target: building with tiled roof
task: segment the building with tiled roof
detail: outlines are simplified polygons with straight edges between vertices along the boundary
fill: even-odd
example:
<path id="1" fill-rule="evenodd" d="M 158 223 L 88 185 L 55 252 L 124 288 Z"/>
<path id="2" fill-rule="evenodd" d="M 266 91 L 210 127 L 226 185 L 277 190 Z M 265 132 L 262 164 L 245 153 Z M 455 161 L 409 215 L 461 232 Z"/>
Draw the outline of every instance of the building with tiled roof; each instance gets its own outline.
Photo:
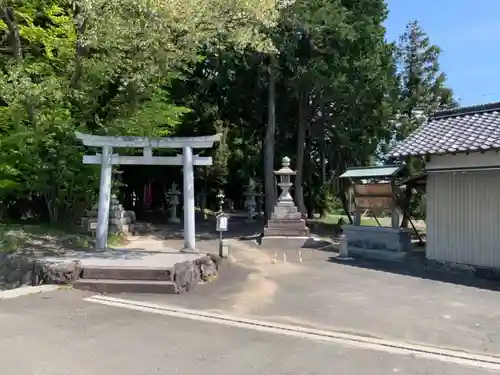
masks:
<path id="1" fill-rule="evenodd" d="M 391 150 L 388 156 L 397 157 L 408 156 L 449 154 L 493 150 L 500 150 L 500 102 L 483 105 L 460 108 L 438 112 L 425 124 L 403 141 L 397 144 L 395 148 Z"/>
<path id="2" fill-rule="evenodd" d="M 440 261 L 467 264 L 479 267 L 487 267 L 500 268 L 500 102 L 483 105 L 466 107 L 438 112 L 406 139 L 400 142 L 388 153 L 388 157 L 403 159 L 410 156 L 423 157 L 427 174 L 426 203 L 427 244 L 426 253 L 428 258 Z"/>

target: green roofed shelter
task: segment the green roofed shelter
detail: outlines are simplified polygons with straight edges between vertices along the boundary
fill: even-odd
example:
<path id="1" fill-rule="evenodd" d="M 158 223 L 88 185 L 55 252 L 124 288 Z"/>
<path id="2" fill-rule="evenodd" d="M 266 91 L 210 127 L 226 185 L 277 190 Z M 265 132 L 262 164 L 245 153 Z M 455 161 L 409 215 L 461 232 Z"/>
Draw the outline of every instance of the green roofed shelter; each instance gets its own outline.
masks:
<path id="1" fill-rule="evenodd" d="M 362 179 L 377 178 L 393 178 L 403 169 L 404 165 L 386 165 L 382 166 L 356 167 L 351 167 L 346 170 L 343 174 L 338 177 L 342 178 Z"/>

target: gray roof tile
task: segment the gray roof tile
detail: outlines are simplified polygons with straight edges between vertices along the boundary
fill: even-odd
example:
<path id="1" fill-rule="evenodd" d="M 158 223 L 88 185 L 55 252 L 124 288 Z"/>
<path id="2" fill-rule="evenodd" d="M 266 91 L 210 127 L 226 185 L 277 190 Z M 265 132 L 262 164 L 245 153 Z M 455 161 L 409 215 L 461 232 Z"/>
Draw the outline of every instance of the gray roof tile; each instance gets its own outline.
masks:
<path id="1" fill-rule="evenodd" d="M 400 142 L 388 153 L 387 157 L 394 157 L 441 154 L 493 150 L 500 149 L 500 102 L 477 106 L 467 107 L 438 112 L 406 139 Z"/>

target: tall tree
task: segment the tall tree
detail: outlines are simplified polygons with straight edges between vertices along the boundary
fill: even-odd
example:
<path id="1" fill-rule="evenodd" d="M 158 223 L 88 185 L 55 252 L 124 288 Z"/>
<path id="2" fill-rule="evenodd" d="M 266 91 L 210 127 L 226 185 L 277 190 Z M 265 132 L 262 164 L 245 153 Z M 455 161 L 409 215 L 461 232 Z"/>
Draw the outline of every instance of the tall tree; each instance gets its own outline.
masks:
<path id="1" fill-rule="evenodd" d="M 397 64 L 399 85 L 398 113 L 394 122 L 394 131 L 391 143 L 402 140 L 424 123 L 428 117 L 438 110 L 453 107 L 458 103 L 454 100 L 452 90 L 446 86 L 446 75 L 441 71 L 439 61 L 441 50 L 438 46 L 432 44 L 429 37 L 416 20 L 407 25 L 404 33 L 399 39 L 396 50 L 395 56 Z M 409 224 L 408 215 L 417 213 L 422 205 L 420 197 L 414 196 L 409 188 L 401 198 L 401 205 L 405 213 L 401 225 L 406 228 Z M 414 175 L 423 169 L 423 159 L 416 157 L 406 159 L 406 167 L 404 173 L 408 175 Z"/>
<path id="2" fill-rule="evenodd" d="M 269 59 L 268 68 L 268 108 L 267 121 L 264 142 L 264 208 L 266 221 L 270 218 L 273 207 L 276 200 L 276 190 L 274 174 L 275 146 L 276 124 L 276 112 L 275 108 L 276 104 L 276 59 L 274 55 L 271 55 Z"/>
<path id="3" fill-rule="evenodd" d="M 366 163 L 371 158 L 380 138 L 388 134 L 388 121 L 393 111 L 387 100 L 389 91 L 393 88 L 391 50 L 384 39 L 385 30 L 382 24 L 387 14 L 386 6 L 383 0 L 344 1 L 318 0 L 311 1 L 299 0 L 283 11 L 279 24 L 279 37 L 277 47 L 281 55 L 282 69 L 289 72 L 285 78 L 291 88 L 296 109 L 295 129 L 297 178 L 294 191 L 296 202 L 302 213 L 309 206 L 307 212 L 311 214 L 311 203 L 317 199 L 313 196 L 325 189 L 317 189 L 327 179 L 316 171 L 328 169 L 331 175 L 341 173 L 346 166 Z M 330 178 L 326 184 L 331 184 Z"/>
<path id="4" fill-rule="evenodd" d="M 396 133 L 396 140 L 404 139 L 424 121 L 431 114 L 437 110 L 452 107 L 458 105 L 454 99 L 452 90 L 446 86 L 446 75 L 440 70 L 439 58 L 441 51 L 439 47 L 431 43 L 430 39 L 417 21 L 412 21 L 406 27 L 405 33 L 400 37 L 397 45 L 396 54 L 400 89 L 399 110 Z"/>

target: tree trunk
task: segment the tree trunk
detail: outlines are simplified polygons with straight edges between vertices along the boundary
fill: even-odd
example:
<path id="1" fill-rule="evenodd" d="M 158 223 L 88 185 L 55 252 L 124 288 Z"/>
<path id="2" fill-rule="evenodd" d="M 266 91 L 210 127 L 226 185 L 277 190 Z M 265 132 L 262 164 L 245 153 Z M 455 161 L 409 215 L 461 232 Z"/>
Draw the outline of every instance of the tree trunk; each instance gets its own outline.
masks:
<path id="1" fill-rule="evenodd" d="M 321 165 L 321 186 L 325 185 L 327 181 L 327 166 L 326 159 L 327 161 L 326 154 L 326 137 L 323 136 L 321 139 L 320 161 Z"/>
<path id="2" fill-rule="evenodd" d="M 75 62 L 75 70 L 72 79 L 72 84 L 75 88 L 79 86 L 80 80 L 83 70 L 82 65 L 82 61 L 83 57 L 87 54 L 87 48 L 84 41 L 84 35 L 86 28 L 87 23 L 87 19 L 82 5 L 78 2 L 74 2 L 73 6 L 74 12 L 73 17 L 75 21 L 75 29 L 77 38 L 75 46 L 76 55 Z"/>
<path id="3" fill-rule="evenodd" d="M 275 87 L 274 57 L 271 56 L 269 67 L 268 98 L 268 115 L 267 124 L 264 142 L 264 181 L 265 203 L 265 218 L 266 222 L 270 218 L 276 199 L 276 191 L 274 171 L 274 159 L 275 137 L 276 126 L 275 107 L 276 102 Z"/>
<path id="4" fill-rule="evenodd" d="M 304 202 L 303 184 L 304 176 L 304 159 L 305 143 L 307 122 L 308 118 L 307 116 L 308 98 L 306 90 L 302 90 L 299 94 L 299 106 L 297 144 L 296 167 L 296 173 L 297 171 L 294 187 L 295 200 L 299 210 L 305 219 L 306 216 L 306 208 Z"/>
<path id="5" fill-rule="evenodd" d="M 14 9 L 11 7 L 6 7 L 2 9 L 1 18 L 7 26 L 9 32 L 8 37 L 13 56 L 17 63 L 21 63 L 23 59 L 21 40 L 19 30 L 18 24 L 16 19 Z"/>
<path id="6" fill-rule="evenodd" d="M 7 26 L 9 32 L 8 34 L 8 38 L 13 56 L 17 64 L 23 64 L 23 53 L 20 33 L 19 28 L 14 9 L 11 7 L 6 7 L 0 10 L 0 19 L 4 21 Z M 36 125 L 36 120 L 35 109 L 33 105 L 30 101 L 29 95 L 26 95 L 24 102 L 28 116 L 30 122 L 33 127 Z"/>
<path id="7" fill-rule="evenodd" d="M 350 209 L 346 193 L 344 188 L 340 188 L 342 189 L 339 189 L 338 196 L 341 202 L 343 210 L 348 218 L 350 224 L 353 224 L 353 219 L 351 215 Z"/>

